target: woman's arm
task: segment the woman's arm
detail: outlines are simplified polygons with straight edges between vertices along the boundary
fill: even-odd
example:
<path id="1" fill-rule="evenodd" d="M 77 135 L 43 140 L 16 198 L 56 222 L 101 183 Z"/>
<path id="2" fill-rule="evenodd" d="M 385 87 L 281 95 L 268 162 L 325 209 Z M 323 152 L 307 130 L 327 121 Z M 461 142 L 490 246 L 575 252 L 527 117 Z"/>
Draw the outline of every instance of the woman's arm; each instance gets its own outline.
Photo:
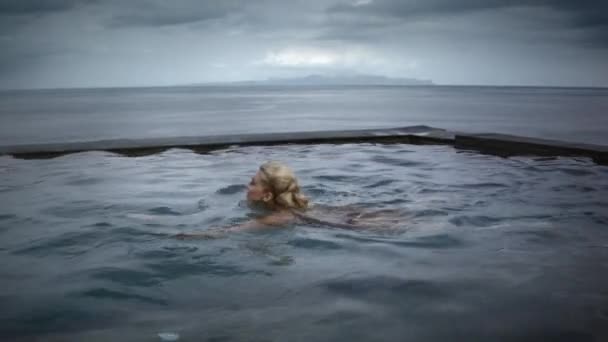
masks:
<path id="1" fill-rule="evenodd" d="M 212 229 L 205 231 L 193 233 L 181 233 L 174 236 L 179 239 L 193 238 L 208 239 L 220 238 L 225 236 L 230 233 L 261 231 L 276 229 L 287 224 L 293 220 L 293 215 L 286 213 L 274 213 L 269 215 L 251 220 L 241 224 L 229 227 Z"/>

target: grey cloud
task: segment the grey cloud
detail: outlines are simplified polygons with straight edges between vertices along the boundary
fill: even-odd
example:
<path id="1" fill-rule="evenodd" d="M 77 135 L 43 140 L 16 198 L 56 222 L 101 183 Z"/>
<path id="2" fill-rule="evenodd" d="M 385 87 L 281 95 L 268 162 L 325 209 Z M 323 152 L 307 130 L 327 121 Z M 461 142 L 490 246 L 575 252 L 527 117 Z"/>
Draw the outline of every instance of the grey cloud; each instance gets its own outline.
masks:
<path id="1" fill-rule="evenodd" d="M 185 12 L 183 13 L 163 13 L 162 15 L 138 13 L 130 14 L 118 15 L 108 20 L 107 26 L 112 27 L 157 27 L 177 25 L 185 24 L 220 18 L 223 16 L 210 13 L 198 14 L 194 14 Z"/>
<path id="2" fill-rule="evenodd" d="M 503 7 L 508 7 L 514 1 L 487 0 L 489 1 L 467 0 L 454 1 L 448 0 L 408 1 L 389 0 L 378 0 L 363 4 L 349 3 L 343 3 L 330 7 L 328 11 L 335 13 L 342 13 L 357 14 L 363 16 L 367 15 L 393 17 L 406 18 L 427 15 L 431 15 L 456 14 L 485 9 L 493 9 Z"/>
<path id="3" fill-rule="evenodd" d="M 360 22 L 382 22 L 384 26 L 390 26 L 396 23 L 403 23 L 414 22 L 420 19 L 436 19 L 447 16 L 456 16 L 485 11 L 500 11 L 516 8 L 533 8 L 557 11 L 569 19 L 560 23 L 564 27 L 546 26 L 545 30 L 566 29 L 578 29 L 584 31 L 588 39 L 581 41 L 588 44 L 591 39 L 597 44 L 608 46 L 608 1 L 600 0 L 583 0 L 579 1 L 563 0 L 431 0 L 424 1 L 384 0 L 376 0 L 365 4 L 343 3 L 330 7 L 327 11 L 333 24 L 333 31 L 329 37 L 340 38 L 339 27 L 342 22 L 346 26 Z M 353 36 L 350 27 L 345 27 L 344 34 L 346 40 Z M 538 20 L 544 20 L 541 16 Z"/>
<path id="4" fill-rule="evenodd" d="M 577 27 L 588 28 L 594 27 L 597 28 L 603 28 L 604 30 L 608 30 L 608 2 L 603 0 L 588 0 L 570 1 L 566 0 L 552 1 L 538 1 L 546 6 L 562 11 L 570 13 L 573 15 L 572 24 Z"/>
<path id="5" fill-rule="evenodd" d="M 466 13 L 475 11 L 492 10 L 504 8 L 523 7 L 544 7 L 572 13 L 578 16 L 576 23 L 584 26 L 589 25 L 606 25 L 608 17 L 608 2 L 601 0 L 582 0 L 578 1 L 564 0 L 429 0 L 425 1 L 381 0 L 376 0 L 365 4 L 343 3 L 330 7 L 327 12 L 334 13 L 346 13 L 362 15 L 370 15 L 405 18 L 420 16 L 433 16 Z"/>
<path id="6" fill-rule="evenodd" d="M 172 1 L 156 0 L 154 1 L 140 1 L 132 2 L 116 8 L 108 22 L 108 26 L 119 27 L 149 27 L 178 25 L 216 19 L 224 18 L 238 10 L 239 7 L 237 1 L 221 1 L 205 2 L 189 0 L 183 1 Z"/>
<path id="7" fill-rule="evenodd" d="M 107 15 L 106 26 L 113 27 L 148 27 L 178 25 L 225 17 L 239 9 L 239 2 L 235 0 L 215 1 L 206 1 L 184 0 L 175 1 L 159 0 L 135 0 L 129 1 L 107 0 L 0 0 L 0 16 L 8 17 L 23 16 L 38 16 L 82 8 L 95 4 L 95 9 Z"/>
<path id="8" fill-rule="evenodd" d="M 97 2 L 94 0 L 0 0 L 0 15 L 21 15 L 42 14 L 50 12 L 65 11 L 88 3 Z"/>
<path id="9" fill-rule="evenodd" d="M 337 2 L 337 0 L 292 0 L 288 2 L 279 0 L 259 0 L 255 1 L 241 0 L 206 1 L 190 0 L 169 1 L 164 0 L 140 0 L 114 6 L 110 6 L 110 16 L 107 27 L 157 27 L 185 24 L 215 20 L 220 28 L 227 30 L 239 28 L 252 32 L 261 33 L 269 33 L 279 35 L 286 33 L 295 34 L 299 31 L 309 29 L 317 29 L 317 25 L 323 20 L 327 7 Z"/>

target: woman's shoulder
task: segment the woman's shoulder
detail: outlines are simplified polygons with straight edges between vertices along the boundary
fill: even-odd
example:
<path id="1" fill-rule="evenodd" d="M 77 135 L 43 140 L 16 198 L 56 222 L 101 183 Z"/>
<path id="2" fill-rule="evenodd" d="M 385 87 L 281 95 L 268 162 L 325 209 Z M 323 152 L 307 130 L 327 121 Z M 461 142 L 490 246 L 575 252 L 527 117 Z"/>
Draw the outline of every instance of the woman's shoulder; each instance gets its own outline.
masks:
<path id="1" fill-rule="evenodd" d="M 255 220 L 258 222 L 265 225 L 281 225 L 289 223 L 294 220 L 295 216 L 291 211 L 282 210 L 280 211 L 276 211 L 258 218 Z"/>

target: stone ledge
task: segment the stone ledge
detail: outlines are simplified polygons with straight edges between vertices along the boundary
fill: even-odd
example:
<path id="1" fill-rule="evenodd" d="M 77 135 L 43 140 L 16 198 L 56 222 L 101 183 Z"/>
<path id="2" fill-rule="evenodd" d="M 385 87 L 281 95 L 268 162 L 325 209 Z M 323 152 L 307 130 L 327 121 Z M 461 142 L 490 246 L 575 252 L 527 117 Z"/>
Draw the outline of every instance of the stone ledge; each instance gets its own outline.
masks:
<path id="1" fill-rule="evenodd" d="M 51 158 L 67 154 L 89 151 L 105 151 L 117 153 L 127 156 L 138 156 L 154 154 L 173 148 L 181 148 L 190 149 L 198 153 L 204 153 L 233 146 L 265 146 L 291 144 L 318 144 L 375 143 L 442 144 L 499 156 L 528 155 L 555 156 L 582 156 L 589 157 L 598 164 L 608 165 L 608 146 L 564 142 L 555 140 L 541 139 L 493 133 L 475 134 L 448 131 L 443 129 L 426 126 L 410 126 L 393 128 L 357 130 L 278 133 L 229 135 L 143 139 L 119 139 L 71 143 L 0 146 L 0 155 L 10 155 L 17 158 L 30 159 Z"/>
<path id="2" fill-rule="evenodd" d="M 411 126 L 405 127 L 382 129 L 304 132 L 255 134 L 228 135 L 143 139 L 122 139 L 69 143 L 41 144 L 0 146 L 0 155 L 11 155 L 18 158 L 50 158 L 67 154 L 89 151 L 107 151 L 132 156 L 153 154 L 172 148 L 188 148 L 200 153 L 236 145 L 242 146 L 291 144 L 344 143 L 370 142 L 389 143 L 452 143 L 453 138 L 446 138 L 450 135 L 444 130 L 425 126 Z"/>
<path id="3" fill-rule="evenodd" d="M 533 138 L 491 133 L 479 134 L 474 134 L 456 133 L 454 143 L 455 148 L 478 150 L 480 152 L 503 156 L 524 155 L 555 156 L 583 156 L 592 158 L 595 163 L 606 165 L 608 164 L 608 146 L 566 142 L 555 140 Z"/>

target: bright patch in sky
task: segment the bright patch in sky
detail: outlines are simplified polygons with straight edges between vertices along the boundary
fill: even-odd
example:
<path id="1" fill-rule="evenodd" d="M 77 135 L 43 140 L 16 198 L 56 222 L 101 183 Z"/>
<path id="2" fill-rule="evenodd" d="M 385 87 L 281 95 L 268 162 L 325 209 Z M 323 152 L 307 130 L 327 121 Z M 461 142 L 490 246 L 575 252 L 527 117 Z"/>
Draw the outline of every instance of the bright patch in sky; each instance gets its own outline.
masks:
<path id="1" fill-rule="evenodd" d="M 268 52 L 265 57 L 261 60 L 261 64 L 273 66 L 292 67 L 350 67 L 382 64 L 384 61 L 376 56 L 368 50 L 355 48 L 343 48 L 339 50 L 307 47 L 291 47 L 287 48 Z"/>
<path id="2" fill-rule="evenodd" d="M 360 6 L 367 5 L 373 2 L 373 0 L 357 0 L 352 4 L 355 6 Z"/>
<path id="3" fill-rule="evenodd" d="M 262 62 L 265 64 L 280 66 L 295 66 L 293 67 L 303 66 L 307 67 L 312 66 L 330 66 L 336 64 L 340 58 L 336 53 L 319 49 L 307 48 L 289 48 L 278 51 L 268 52 Z"/>

